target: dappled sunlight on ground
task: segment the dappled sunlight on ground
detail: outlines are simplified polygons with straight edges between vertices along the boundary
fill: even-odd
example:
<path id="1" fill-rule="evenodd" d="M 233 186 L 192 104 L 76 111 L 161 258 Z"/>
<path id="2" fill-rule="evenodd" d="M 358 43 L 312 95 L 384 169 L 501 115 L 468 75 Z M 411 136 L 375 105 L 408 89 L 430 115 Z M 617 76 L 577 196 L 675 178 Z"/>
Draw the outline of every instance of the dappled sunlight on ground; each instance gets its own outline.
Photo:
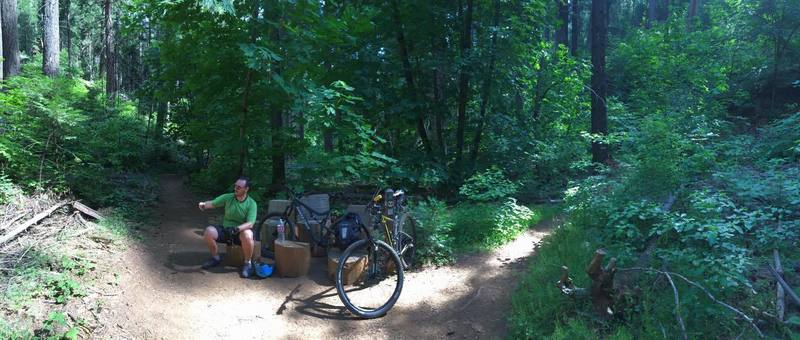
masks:
<path id="1" fill-rule="evenodd" d="M 313 258 L 308 276 L 296 278 L 273 277 L 261 280 L 246 280 L 239 278 L 236 267 L 220 267 L 207 271 L 199 269 L 199 264 L 209 256 L 202 239 L 202 230 L 208 222 L 208 216 L 196 210 L 196 199 L 183 187 L 180 177 L 167 176 L 162 179 L 162 196 L 159 205 L 160 224 L 142 244 L 135 245 L 126 252 L 118 295 L 111 297 L 101 316 L 107 326 L 95 333 L 94 337 L 195 339 L 212 338 L 319 338 L 342 337 L 357 339 L 392 338 L 503 338 L 506 332 L 506 316 L 518 274 L 524 270 L 524 262 L 546 232 L 530 231 L 495 252 L 465 254 L 452 266 L 407 272 L 399 301 L 386 317 L 370 320 L 361 320 L 354 317 L 344 308 L 326 271 L 326 258 Z"/>

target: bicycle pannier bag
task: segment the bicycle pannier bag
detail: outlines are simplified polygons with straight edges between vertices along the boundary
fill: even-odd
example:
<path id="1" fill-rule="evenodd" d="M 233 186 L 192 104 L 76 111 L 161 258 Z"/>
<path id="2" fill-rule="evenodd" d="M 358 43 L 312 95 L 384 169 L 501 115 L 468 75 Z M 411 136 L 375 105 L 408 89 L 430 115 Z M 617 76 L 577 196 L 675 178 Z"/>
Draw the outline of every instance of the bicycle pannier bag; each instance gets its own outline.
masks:
<path id="1" fill-rule="evenodd" d="M 336 245 L 339 249 L 344 250 L 350 245 L 359 239 L 360 227 L 359 227 L 362 223 L 358 214 L 354 213 L 347 213 L 343 219 L 337 223 L 335 231 Z"/>

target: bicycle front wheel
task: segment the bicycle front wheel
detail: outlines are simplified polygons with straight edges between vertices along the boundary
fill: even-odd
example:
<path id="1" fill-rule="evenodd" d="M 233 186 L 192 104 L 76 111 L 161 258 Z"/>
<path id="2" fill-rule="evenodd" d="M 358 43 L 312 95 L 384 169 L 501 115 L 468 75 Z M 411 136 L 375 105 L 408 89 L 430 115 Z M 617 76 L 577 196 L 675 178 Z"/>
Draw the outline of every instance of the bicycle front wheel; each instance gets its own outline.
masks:
<path id="1" fill-rule="evenodd" d="M 350 312 L 362 318 L 375 318 L 385 315 L 397 301 L 402 290 L 403 282 L 403 268 L 401 260 L 395 251 L 387 244 L 382 241 L 366 239 L 355 242 L 343 252 L 339 259 L 335 283 L 339 297 Z"/>

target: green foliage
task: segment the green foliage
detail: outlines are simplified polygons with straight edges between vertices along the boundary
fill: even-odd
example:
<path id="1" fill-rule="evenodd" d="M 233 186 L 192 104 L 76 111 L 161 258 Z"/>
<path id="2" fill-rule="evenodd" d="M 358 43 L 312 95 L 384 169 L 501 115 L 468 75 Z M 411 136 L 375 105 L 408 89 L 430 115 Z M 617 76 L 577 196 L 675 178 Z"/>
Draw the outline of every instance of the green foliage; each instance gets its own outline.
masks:
<path id="1" fill-rule="evenodd" d="M 491 203 L 463 203 L 456 206 L 452 211 L 454 224 L 451 231 L 456 248 L 465 249 L 489 249 L 494 248 L 514 239 L 521 233 L 536 223 L 541 219 L 541 213 L 535 212 L 529 208 L 518 204 L 512 197 L 503 202 Z"/>
<path id="2" fill-rule="evenodd" d="M 579 319 L 569 319 L 564 326 L 557 325 L 552 335 L 546 338 L 548 339 L 557 340 L 580 339 L 595 339 L 599 337 L 594 328 L 586 322 Z"/>
<path id="3" fill-rule="evenodd" d="M 796 160 L 800 158 L 800 112 L 796 112 L 788 117 L 776 120 L 769 125 L 761 129 L 764 135 L 763 139 L 769 156 L 776 157 L 792 158 Z"/>
<path id="4" fill-rule="evenodd" d="M 75 326 L 70 326 L 70 324 L 67 320 L 67 316 L 61 312 L 51 312 L 46 320 L 45 320 L 41 329 L 37 330 L 37 337 L 49 340 L 77 340 L 80 329 Z"/>
<path id="5" fill-rule="evenodd" d="M 45 282 L 48 293 L 48 297 L 54 299 L 57 304 L 65 304 L 70 298 L 85 296 L 85 293 L 79 283 L 69 275 L 61 274 L 60 274 L 49 277 Z"/>
<path id="6" fill-rule="evenodd" d="M 460 187 L 459 192 L 461 195 L 472 201 L 479 202 L 484 202 L 497 201 L 511 196 L 517 191 L 518 187 L 517 183 L 512 182 L 505 177 L 500 169 L 494 166 L 482 172 L 477 173 L 465 181 L 465 183 Z"/>
<path id="7" fill-rule="evenodd" d="M 7 203 L 9 199 L 16 195 L 20 194 L 22 192 L 17 185 L 14 184 L 9 177 L 2 173 L 0 173 L 0 204 Z"/>
<path id="8" fill-rule="evenodd" d="M 537 250 L 537 255 L 529 268 L 520 281 L 517 289 L 512 296 L 512 307 L 509 319 L 509 334 L 511 338 L 535 339 L 553 335 L 557 327 L 561 328 L 580 310 L 590 310 L 591 306 L 587 301 L 576 299 L 566 299 L 552 283 L 561 275 L 561 266 L 571 267 L 576 287 L 586 287 L 590 283 L 587 276 L 580 274 L 580 268 L 585 268 L 599 241 L 597 232 L 590 230 L 584 230 L 573 224 L 568 223 L 558 228 L 548 237 L 544 239 L 542 244 Z M 567 328 L 584 328 L 579 322 Z M 595 334 L 592 329 L 588 334 Z M 564 333 L 563 329 L 558 332 Z"/>
<path id="9" fill-rule="evenodd" d="M 418 222 L 417 229 L 417 237 L 415 241 L 415 246 L 417 246 L 416 254 L 422 263 L 427 263 L 439 266 L 448 264 L 454 261 L 454 238 L 451 233 L 454 225 L 451 214 L 444 203 L 433 198 L 429 198 L 420 202 L 411 208 L 412 213 Z"/>
<path id="10" fill-rule="evenodd" d="M 0 319 L 0 337 L 7 339 L 33 339 L 33 334 L 29 329 L 25 329 L 15 324 L 3 319 Z"/>
<path id="11" fill-rule="evenodd" d="M 45 188 L 59 192 L 70 191 L 94 207 L 129 206 L 131 212 L 141 210 L 141 205 L 154 201 L 156 186 L 149 177 L 136 173 L 146 171 L 155 160 L 159 147 L 147 137 L 146 122 L 137 114 L 132 102 L 117 101 L 107 106 L 101 85 L 69 77 L 51 78 L 41 75 L 41 71 L 35 64 L 24 64 L 23 73 L 8 80 L 5 91 L 0 92 L 0 109 L 7 113 L 0 121 L 0 181 L 0 202 L 17 191 L 16 187 L 25 190 Z"/>

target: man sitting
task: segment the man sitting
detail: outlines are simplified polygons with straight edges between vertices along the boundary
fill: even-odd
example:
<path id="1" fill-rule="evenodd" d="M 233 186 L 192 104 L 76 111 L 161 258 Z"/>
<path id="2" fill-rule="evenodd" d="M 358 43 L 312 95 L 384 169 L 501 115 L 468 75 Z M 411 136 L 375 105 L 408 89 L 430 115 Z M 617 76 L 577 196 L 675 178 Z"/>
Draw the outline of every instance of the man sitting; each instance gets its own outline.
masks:
<path id="1" fill-rule="evenodd" d="M 223 194 L 211 201 L 203 201 L 198 204 L 200 211 L 224 206 L 225 210 L 222 225 L 212 225 L 205 228 L 204 239 L 213 257 L 202 264 L 202 268 L 207 269 L 218 266 L 221 262 L 216 243 L 230 243 L 241 245 L 244 257 L 244 264 L 240 276 L 244 278 L 250 277 L 254 271 L 251 262 L 254 248 L 253 227 L 256 221 L 257 207 L 255 200 L 248 196 L 250 181 L 247 177 L 239 177 L 235 183 L 233 193 Z"/>

